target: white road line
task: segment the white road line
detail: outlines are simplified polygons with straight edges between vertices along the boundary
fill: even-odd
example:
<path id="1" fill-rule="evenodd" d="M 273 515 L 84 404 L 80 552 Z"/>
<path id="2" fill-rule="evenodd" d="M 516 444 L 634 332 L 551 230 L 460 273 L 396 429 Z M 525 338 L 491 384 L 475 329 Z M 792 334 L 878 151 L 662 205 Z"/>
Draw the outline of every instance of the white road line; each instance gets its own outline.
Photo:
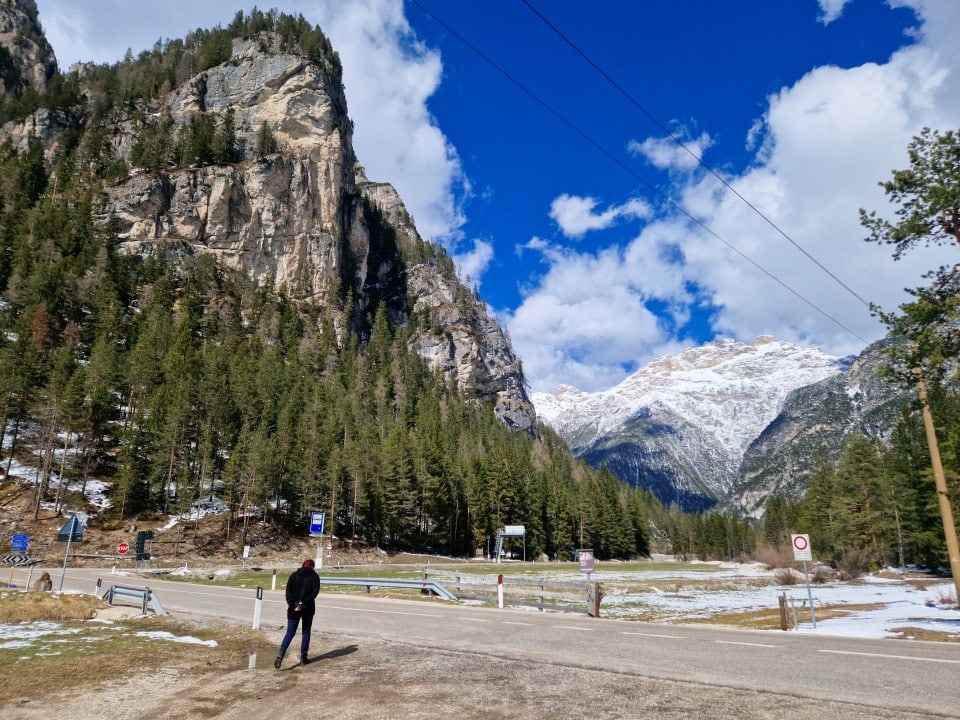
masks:
<path id="1" fill-rule="evenodd" d="M 634 632 L 621 631 L 620 635 L 621 634 L 633 636 L 651 637 L 669 639 L 686 639 L 686 636 L 678 636 L 661 634 Z"/>
<path id="2" fill-rule="evenodd" d="M 511 625 L 528 626 L 534 626 L 534 624 L 532 623 L 521 622 L 511 621 L 503 621 L 503 624 Z"/>
<path id="3" fill-rule="evenodd" d="M 850 655 L 872 657 L 902 660 L 909 660 L 927 662 L 951 664 L 960 664 L 960 660 L 943 659 L 914 656 L 908 656 L 888 654 L 859 652 L 821 649 L 817 652 L 833 654 Z"/>
<path id="4" fill-rule="evenodd" d="M 333 609 L 365 613 L 399 615 L 406 616 L 437 618 L 442 618 L 443 616 L 436 614 L 432 614 L 398 611 L 394 611 L 360 608 L 322 604 L 317 604 L 317 608 Z"/>
<path id="5" fill-rule="evenodd" d="M 588 628 L 572 626 L 563 626 L 555 625 L 551 627 L 560 629 L 564 629 L 578 631 L 588 632 L 592 632 L 592 629 Z"/>
<path id="6" fill-rule="evenodd" d="M 735 645 L 744 646 L 767 648 L 778 648 L 782 646 L 775 645 L 754 643 L 743 642 L 725 641 L 713 641 L 717 644 Z"/>
<path id="7" fill-rule="evenodd" d="M 476 618 L 464 617 L 458 616 L 457 619 L 469 622 L 483 623 L 487 623 L 492 621 L 486 619 Z"/>

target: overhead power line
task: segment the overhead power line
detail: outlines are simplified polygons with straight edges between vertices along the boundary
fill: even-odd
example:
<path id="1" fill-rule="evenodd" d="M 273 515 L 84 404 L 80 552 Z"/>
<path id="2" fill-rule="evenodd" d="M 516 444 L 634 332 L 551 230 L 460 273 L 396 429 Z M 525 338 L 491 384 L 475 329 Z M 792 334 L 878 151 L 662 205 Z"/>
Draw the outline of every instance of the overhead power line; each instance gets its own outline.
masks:
<path id="1" fill-rule="evenodd" d="M 723 185 L 792 245 L 856 299 L 866 306 L 871 308 L 871 303 L 864 298 L 843 281 L 796 241 L 767 215 L 739 192 L 681 138 L 649 111 L 612 77 L 528 0 L 520 0 L 525 6 L 587 63 L 641 112 L 665 133 L 703 168 L 720 181 Z"/>
<path id="2" fill-rule="evenodd" d="M 845 331 L 865 344 L 869 343 L 856 332 L 813 302 L 776 275 L 733 245 L 702 221 L 694 216 L 666 194 L 627 165 L 613 153 L 569 120 L 457 31 L 416 0 L 410 0 L 411 3 L 523 92 L 570 129 L 610 160 L 696 225 L 705 231 L 807 305 Z"/>

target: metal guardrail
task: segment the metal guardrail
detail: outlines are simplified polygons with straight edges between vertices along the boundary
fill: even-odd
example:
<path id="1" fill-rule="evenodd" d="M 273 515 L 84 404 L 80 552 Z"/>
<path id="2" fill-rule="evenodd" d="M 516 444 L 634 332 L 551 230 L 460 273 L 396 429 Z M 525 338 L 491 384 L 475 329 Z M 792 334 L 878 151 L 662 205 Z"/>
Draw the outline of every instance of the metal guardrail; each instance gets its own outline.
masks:
<path id="1" fill-rule="evenodd" d="M 150 605 L 156 614 L 161 615 L 167 614 L 158 596 L 148 587 L 138 587 L 118 585 L 111 585 L 102 597 L 105 600 L 112 606 L 115 599 L 122 598 L 135 600 L 139 602 L 143 614 L 147 614 L 147 606 Z"/>
<path id="2" fill-rule="evenodd" d="M 320 585 L 339 585 L 362 586 L 366 587 L 368 594 L 372 587 L 379 587 L 413 589 L 425 590 L 439 597 L 449 600 L 458 600 L 457 596 L 445 588 L 442 584 L 435 580 L 423 579 L 370 578 L 358 577 L 326 577 L 320 576 Z"/>
<path id="3" fill-rule="evenodd" d="M 536 609 L 540 611 L 550 610 L 562 612 L 587 612 L 590 616 L 599 612 L 598 597 L 602 599 L 603 592 L 594 581 L 565 581 L 553 579 L 503 576 L 503 592 L 509 605 Z M 488 602 L 497 595 L 497 576 L 455 572 L 444 570 L 429 570 L 430 574 L 438 576 L 449 586 L 453 587 L 461 600 L 467 599 Z"/>

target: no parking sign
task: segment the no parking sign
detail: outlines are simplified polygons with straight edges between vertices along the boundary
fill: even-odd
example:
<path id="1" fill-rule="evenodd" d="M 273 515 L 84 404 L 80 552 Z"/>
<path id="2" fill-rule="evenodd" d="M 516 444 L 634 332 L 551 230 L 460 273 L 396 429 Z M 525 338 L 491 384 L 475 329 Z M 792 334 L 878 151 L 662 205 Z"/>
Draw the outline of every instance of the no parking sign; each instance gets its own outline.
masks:
<path id="1" fill-rule="evenodd" d="M 791 534 L 791 540 L 795 561 L 812 561 L 812 553 L 810 545 L 809 534 Z"/>

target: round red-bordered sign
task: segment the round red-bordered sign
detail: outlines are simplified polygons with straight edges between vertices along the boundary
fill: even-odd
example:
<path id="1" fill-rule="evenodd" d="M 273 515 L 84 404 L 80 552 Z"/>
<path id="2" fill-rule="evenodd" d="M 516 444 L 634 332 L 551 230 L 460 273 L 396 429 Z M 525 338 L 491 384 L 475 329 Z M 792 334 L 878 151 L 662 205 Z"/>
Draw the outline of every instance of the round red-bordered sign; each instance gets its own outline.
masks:
<path id="1" fill-rule="evenodd" d="M 793 538 L 793 545 L 795 549 L 799 551 L 804 551 L 808 549 L 809 543 L 807 535 L 795 535 Z"/>
<path id="2" fill-rule="evenodd" d="M 118 554 L 125 555 L 129 550 L 129 546 L 127 542 L 122 542 L 118 544 L 117 549 Z"/>

